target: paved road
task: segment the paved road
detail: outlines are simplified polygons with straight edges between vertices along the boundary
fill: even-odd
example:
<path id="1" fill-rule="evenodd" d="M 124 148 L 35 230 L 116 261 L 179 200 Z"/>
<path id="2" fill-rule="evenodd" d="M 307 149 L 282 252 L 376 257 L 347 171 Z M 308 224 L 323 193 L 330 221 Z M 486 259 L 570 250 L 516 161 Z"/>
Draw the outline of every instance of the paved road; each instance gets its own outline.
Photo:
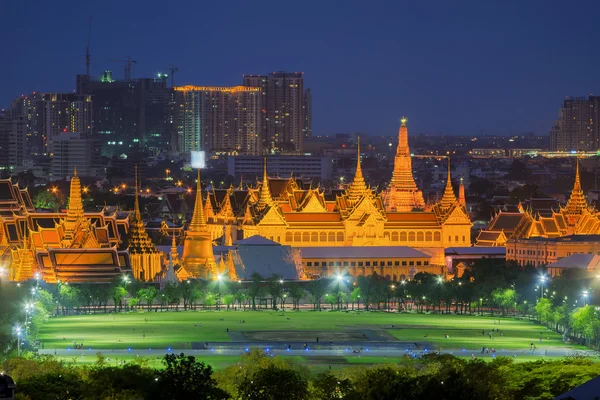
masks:
<path id="1" fill-rule="evenodd" d="M 108 357 L 116 357 L 130 355 L 135 355 L 143 357 L 160 357 L 165 354 L 176 354 L 183 353 L 198 356 L 240 355 L 256 347 L 250 346 L 246 347 L 224 346 L 210 347 L 206 349 L 183 349 L 179 348 L 143 349 L 132 348 L 128 349 L 95 349 L 91 348 L 83 349 L 40 349 L 38 353 L 62 356 L 91 356 L 99 352 Z M 277 347 L 261 346 L 268 354 L 275 355 L 302 356 L 306 357 L 343 356 L 360 356 L 401 357 L 407 355 L 416 357 L 433 352 L 432 350 L 424 348 L 420 350 L 413 348 L 400 348 L 369 346 L 363 345 L 331 348 L 325 347 L 314 348 L 308 347 L 307 349 L 297 348 L 286 349 L 276 345 Z M 539 348 L 533 353 L 527 350 L 511 350 L 497 349 L 495 354 L 482 354 L 480 349 L 441 349 L 440 354 L 450 354 L 455 356 L 494 357 L 498 356 L 519 357 L 523 356 L 556 357 L 562 357 L 571 356 L 575 354 L 589 356 L 597 356 L 598 353 L 590 350 L 580 351 L 564 348 L 553 348 L 547 349 Z"/>

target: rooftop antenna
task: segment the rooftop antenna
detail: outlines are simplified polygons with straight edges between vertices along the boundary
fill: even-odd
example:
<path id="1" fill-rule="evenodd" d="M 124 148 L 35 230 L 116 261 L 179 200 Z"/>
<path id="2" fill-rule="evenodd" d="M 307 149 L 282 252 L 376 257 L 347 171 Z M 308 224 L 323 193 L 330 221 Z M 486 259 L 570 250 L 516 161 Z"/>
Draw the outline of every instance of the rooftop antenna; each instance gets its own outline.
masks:
<path id="1" fill-rule="evenodd" d="M 92 24 L 92 16 L 90 16 L 89 19 L 88 37 L 86 51 L 85 60 L 86 58 L 86 74 L 89 78 L 90 74 L 90 56 L 91 58 L 90 51 L 91 36 Z"/>

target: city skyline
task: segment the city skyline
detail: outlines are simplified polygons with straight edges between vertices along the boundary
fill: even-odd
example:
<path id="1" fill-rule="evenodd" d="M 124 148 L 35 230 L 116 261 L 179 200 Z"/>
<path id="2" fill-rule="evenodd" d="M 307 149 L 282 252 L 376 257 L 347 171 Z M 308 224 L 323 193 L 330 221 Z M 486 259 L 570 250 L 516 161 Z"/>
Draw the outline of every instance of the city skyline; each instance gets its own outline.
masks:
<path id="1" fill-rule="evenodd" d="M 592 2 L 578 9 L 564 9 L 556 2 L 451 7 L 440 3 L 432 8 L 419 5 L 376 5 L 364 11 L 356 1 L 341 9 L 332 4 L 304 3 L 304 8 L 272 7 L 267 3 L 261 10 L 239 3 L 234 6 L 178 4 L 157 12 L 158 3 L 117 5 L 109 1 L 102 9 L 67 1 L 58 6 L 42 4 L 32 8 L 10 3 L 0 28 L 3 37 L 10 37 L 19 27 L 26 26 L 17 40 L 7 42 L 6 54 L 14 54 L 13 59 L 0 67 L 7 80 L 0 95 L 0 107 L 8 108 L 13 97 L 32 92 L 69 92 L 75 88 L 75 74 L 85 72 L 85 52 L 89 16 L 93 16 L 91 48 L 91 73 L 97 77 L 105 68 L 122 78 L 122 64 L 109 61 L 129 56 L 138 61 L 131 74 L 136 78 L 153 76 L 173 64 L 180 69 L 175 77 L 176 85 L 190 84 L 224 86 L 239 84 L 243 74 L 279 71 L 304 72 L 307 85 L 313 92 L 313 135 L 355 131 L 376 135 L 395 135 L 399 119 L 407 115 L 414 133 L 473 134 L 501 134 L 531 132 L 547 136 L 555 121 L 564 96 L 588 96 L 597 86 L 592 67 L 600 56 L 587 51 L 592 45 L 594 27 L 591 10 L 600 7 Z M 189 15 L 215 16 L 193 24 L 160 24 L 160 21 L 176 21 L 183 9 Z M 255 47 L 239 37 L 242 31 L 256 34 Z M 71 28 L 44 35 L 52 26 L 68 23 Z M 269 23 L 256 23 L 260 15 Z M 259 46 L 258 38 L 264 38 L 265 45 Z M 208 63 L 206 55 L 215 54 Z"/>

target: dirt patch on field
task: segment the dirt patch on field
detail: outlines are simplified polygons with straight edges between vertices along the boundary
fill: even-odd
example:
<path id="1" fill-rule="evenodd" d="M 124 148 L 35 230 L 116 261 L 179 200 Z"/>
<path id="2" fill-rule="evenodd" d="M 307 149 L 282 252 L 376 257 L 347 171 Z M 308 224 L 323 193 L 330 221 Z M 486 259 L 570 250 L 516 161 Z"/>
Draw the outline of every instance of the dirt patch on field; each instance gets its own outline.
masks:
<path id="1" fill-rule="evenodd" d="M 343 342 L 360 342 L 370 340 L 362 332 L 354 330 L 355 331 L 245 331 L 243 333 L 247 341 L 254 342 L 306 342 L 315 343 L 318 337 L 319 342 L 326 343 L 332 342 L 336 343 Z"/>

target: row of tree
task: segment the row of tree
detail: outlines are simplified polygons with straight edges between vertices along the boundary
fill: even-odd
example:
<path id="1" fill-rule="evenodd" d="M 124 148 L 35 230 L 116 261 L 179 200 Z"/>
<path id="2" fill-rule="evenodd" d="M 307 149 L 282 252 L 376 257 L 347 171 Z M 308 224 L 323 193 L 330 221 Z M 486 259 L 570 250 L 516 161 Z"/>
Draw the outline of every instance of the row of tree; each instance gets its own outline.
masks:
<path id="1" fill-rule="evenodd" d="M 349 399 L 373 400 L 380 399 L 477 399 L 481 400 L 540 399 L 550 399 L 599 375 L 600 364 L 575 358 L 560 361 L 516 363 L 511 359 L 501 357 L 490 362 L 475 359 L 466 361 L 447 355 L 439 356 L 431 355 L 420 358 L 403 357 L 384 365 L 346 368 L 314 374 L 309 367 L 291 363 L 278 357 L 271 357 L 258 350 L 253 350 L 241 357 L 238 363 L 217 372 L 192 356 L 168 354 L 163 358 L 163 368 L 153 370 L 147 367 L 147 360 L 141 359 L 123 366 L 109 366 L 107 358 L 98 352 L 96 364 L 80 367 L 59 361 L 50 355 L 29 359 L 18 357 L 4 362 L 1 368 L 17 382 L 17 400 L 71 399 L 76 400 L 134 399 L 255 399 L 276 400 L 290 398 L 298 400 Z"/>

